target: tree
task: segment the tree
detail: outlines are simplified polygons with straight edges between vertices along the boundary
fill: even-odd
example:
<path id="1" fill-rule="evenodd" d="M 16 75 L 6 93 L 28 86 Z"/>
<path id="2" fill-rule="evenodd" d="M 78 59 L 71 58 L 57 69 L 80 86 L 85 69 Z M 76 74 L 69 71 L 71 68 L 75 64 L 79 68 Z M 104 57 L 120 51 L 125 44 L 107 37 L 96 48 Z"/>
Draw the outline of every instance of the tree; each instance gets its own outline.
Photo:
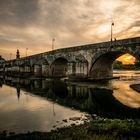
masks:
<path id="1" fill-rule="evenodd" d="M 135 65 L 136 69 L 140 69 L 140 61 L 136 61 L 134 65 Z"/>

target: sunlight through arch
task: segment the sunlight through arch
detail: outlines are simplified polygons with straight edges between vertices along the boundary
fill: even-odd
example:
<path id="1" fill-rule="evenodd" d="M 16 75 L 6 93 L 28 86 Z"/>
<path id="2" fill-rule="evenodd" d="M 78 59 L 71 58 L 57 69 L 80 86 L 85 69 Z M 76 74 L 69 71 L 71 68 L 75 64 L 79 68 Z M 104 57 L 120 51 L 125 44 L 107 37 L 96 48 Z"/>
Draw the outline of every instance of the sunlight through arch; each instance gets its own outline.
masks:
<path id="1" fill-rule="evenodd" d="M 133 56 L 127 53 L 128 54 L 125 54 L 116 59 L 118 61 L 122 62 L 122 64 L 134 64 L 136 60 L 137 59 Z"/>

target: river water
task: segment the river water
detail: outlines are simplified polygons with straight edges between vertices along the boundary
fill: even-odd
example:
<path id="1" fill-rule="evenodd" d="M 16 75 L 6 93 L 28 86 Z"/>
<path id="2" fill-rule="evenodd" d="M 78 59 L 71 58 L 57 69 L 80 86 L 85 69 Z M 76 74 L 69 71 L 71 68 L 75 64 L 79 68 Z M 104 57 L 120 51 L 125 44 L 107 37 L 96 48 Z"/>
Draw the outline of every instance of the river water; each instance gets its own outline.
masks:
<path id="1" fill-rule="evenodd" d="M 6 130 L 18 133 L 30 131 L 49 131 L 58 127 L 66 126 L 67 125 L 83 123 L 87 115 L 88 114 L 93 115 L 93 114 L 101 117 L 114 119 L 117 118 L 125 119 L 132 118 L 140 118 L 140 94 L 129 87 L 129 84 L 140 83 L 140 71 L 114 71 L 114 76 L 120 76 L 120 79 L 116 79 L 104 82 L 69 82 L 65 82 L 57 80 L 53 81 L 48 79 L 42 80 L 32 80 L 15 78 L 7 77 L 0 79 L 0 131 Z M 75 122 L 74 118 L 78 118 Z"/>

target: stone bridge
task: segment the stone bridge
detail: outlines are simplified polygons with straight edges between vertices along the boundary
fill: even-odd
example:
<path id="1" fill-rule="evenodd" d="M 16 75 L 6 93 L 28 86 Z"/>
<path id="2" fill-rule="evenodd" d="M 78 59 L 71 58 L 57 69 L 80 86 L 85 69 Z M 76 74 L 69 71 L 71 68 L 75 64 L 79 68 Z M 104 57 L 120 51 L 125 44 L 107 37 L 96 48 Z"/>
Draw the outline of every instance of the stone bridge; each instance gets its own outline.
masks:
<path id="1" fill-rule="evenodd" d="M 59 49 L 52 51 L 42 53 L 22 58 L 17 57 L 16 59 L 11 60 L 3 62 L 0 63 L 0 71 L 8 74 L 10 73 L 14 75 L 19 74 L 28 74 L 36 76 L 53 77 L 64 77 L 73 75 L 73 76 L 90 78 L 93 79 L 103 79 L 110 78 L 113 76 L 112 69 L 112 65 L 115 60 L 122 55 L 127 53 L 135 57 L 137 61 L 140 61 L 140 37 L 134 37 L 136 38 L 131 38 L 120 40 L 109 42 L 105 42 L 93 44 L 84 45 L 61 49 Z"/>

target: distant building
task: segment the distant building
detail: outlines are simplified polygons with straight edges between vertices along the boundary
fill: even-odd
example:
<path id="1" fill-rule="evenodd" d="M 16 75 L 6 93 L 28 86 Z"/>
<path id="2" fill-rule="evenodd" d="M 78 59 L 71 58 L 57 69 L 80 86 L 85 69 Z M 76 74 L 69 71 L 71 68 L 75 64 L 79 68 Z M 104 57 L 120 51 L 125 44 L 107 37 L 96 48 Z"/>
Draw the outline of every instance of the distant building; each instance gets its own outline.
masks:
<path id="1" fill-rule="evenodd" d="M 16 54 L 16 59 L 19 59 L 20 58 L 20 54 L 18 48 Z"/>
<path id="2" fill-rule="evenodd" d="M 5 61 L 4 57 L 3 59 L 1 55 L 0 58 L 0 73 L 3 73 L 5 64 L 6 59 Z"/>

